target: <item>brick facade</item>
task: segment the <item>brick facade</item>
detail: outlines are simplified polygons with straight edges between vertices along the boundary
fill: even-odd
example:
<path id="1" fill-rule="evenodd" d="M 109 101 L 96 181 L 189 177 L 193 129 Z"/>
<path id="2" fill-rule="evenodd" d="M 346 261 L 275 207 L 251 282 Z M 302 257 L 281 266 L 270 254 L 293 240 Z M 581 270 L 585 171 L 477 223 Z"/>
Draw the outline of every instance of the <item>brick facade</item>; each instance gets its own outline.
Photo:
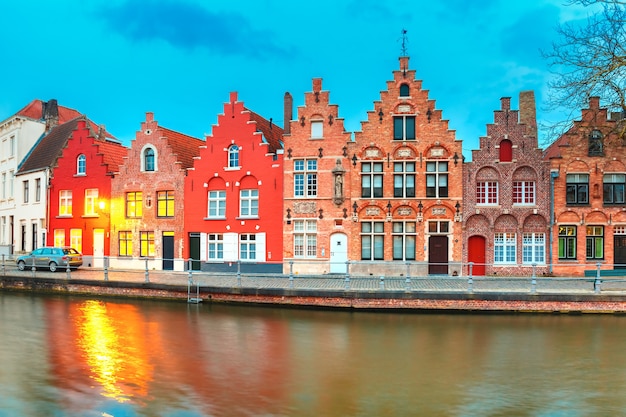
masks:
<path id="1" fill-rule="evenodd" d="M 574 122 L 570 129 L 546 149 L 545 157 L 550 163 L 554 190 L 553 199 L 554 220 L 552 250 L 552 261 L 554 265 L 554 272 L 560 275 L 567 274 L 582 275 L 584 269 L 595 269 L 598 263 L 605 269 L 626 268 L 626 206 L 624 198 L 626 167 L 626 150 L 622 133 L 624 124 L 621 114 L 608 114 L 607 108 L 601 108 L 599 97 L 590 97 L 589 108 L 583 109 L 581 119 Z"/>
<path id="2" fill-rule="evenodd" d="M 464 181 L 464 232 L 463 241 L 466 249 L 463 254 L 463 260 L 467 274 L 472 261 L 472 275 L 531 275 L 534 263 L 536 274 L 548 273 L 549 228 L 549 164 L 543 160 L 542 150 L 538 147 L 534 95 L 532 90 L 520 93 L 520 111 L 510 109 L 510 98 L 501 98 L 501 109 L 494 112 L 494 122 L 487 125 L 487 136 L 480 138 L 480 148 L 472 151 L 472 161 L 465 164 Z"/>
<path id="3" fill-rule="evenodd" d="M 305 104 L 297 108 L 297 118 L 291 121 L 283 139 L 285 151 L 284 174 L 284 268 L 286 272 L 303 273 L 319 273 L 346 272 L 348 259 L 354 259 L 355 254 L 348 251 L 354 225 L 351 218 L 351 179 L 352 164 L 348 150 L 351 145 L 351 134 L 344 129 L 344 120 L 338 116 L 338 106 L 330 103 L 329 92 L 322 90 L 322 79 L 314 78 L 312 91 L 305 93 Z M 286 114 L 290 115 L 289 100 L 286 105 Z"/>

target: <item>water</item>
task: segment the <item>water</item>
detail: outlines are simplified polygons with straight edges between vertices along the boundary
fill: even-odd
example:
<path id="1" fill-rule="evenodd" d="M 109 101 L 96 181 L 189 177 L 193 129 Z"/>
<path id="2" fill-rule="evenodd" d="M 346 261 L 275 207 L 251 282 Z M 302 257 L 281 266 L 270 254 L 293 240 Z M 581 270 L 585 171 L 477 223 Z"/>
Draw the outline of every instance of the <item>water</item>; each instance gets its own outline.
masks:
<path id="1" fill-rule="evenodd" d="M 180 302 L 115 301 L 80 298 L 42 297 L 0 292 L 0 417 L 11 416 L 432 416 L 626 416 L 626 317 L 607 315 L 462 315 L 373 313 L 291 310 L 238 306 L 190 305 Z"/>

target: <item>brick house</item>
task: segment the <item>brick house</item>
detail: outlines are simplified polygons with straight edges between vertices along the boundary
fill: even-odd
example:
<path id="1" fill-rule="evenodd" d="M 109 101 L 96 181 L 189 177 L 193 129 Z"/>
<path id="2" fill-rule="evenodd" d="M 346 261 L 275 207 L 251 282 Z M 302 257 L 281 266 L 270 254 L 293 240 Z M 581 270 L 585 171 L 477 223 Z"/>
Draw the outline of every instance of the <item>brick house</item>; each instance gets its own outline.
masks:
<path id="1" fill-rule="evenodd" d="M 588 109 L 582 109 L 582 119 L 574 121 L 570 129 L 546 149 L 544 154 L 551 167 L 551 179 L 553 183 L 553 213 L 554 219 L 551 257 L 555 274 L 581 275 L 585 269 L 595 269 L 598 262 L 603 269 L 626 268 L 626 202 L 625 198 L 626 176 L 626 149 L 622 132 L 624 124 L 621 114 L 609 114 L 606 108 L 600 108 L 600 97 L 590 97 Z"/>
<path id="2" fill-rule="evenodd" d="M 357 230 L 350 240 L 350 258 L 361 261 L 354 266 L 354 273 L 384 274 L 446 274 L 457 275 L 461 273 L 460 263 L 462 258 L 462 173 L 463 169 L 462 142 L 455 138 L 455 132 L 448 127 L 448 121 L 442 119 L 442 111 L 435 109 L 435 101 L 428 98 L 428 90 L 422 89 L 422 80 L 415 80 L 415 71 L 408 68 L 409 57 L 399 57 L 400 69 L 393 71 L 393 80 L 387 82 L 387 89 L 381 92 L 380 100 L 374 102 L 374 109 L 369 111 L 360 132 L 355 132 L 354 142 L 348 151 L 353 157 L 350 189 L 352 194 L 351 216 Z M 407 264 L 416 262 L 415 266 L 409 270 Z"/>
<path id="3" fill-rule="evenodd" d="M 238 100 L 237 92 L 232 92 L 223 112 L 207 137 L 185 179 L 184 185 L 186 200 L 193 203 L 185 206 L 186 256 L 200 262 L 193 262 L 193 269 L 234 271 L 238 268 L 244 272 L 280 272 L 282 268 L 282 221 L 281 217 L 283 186 L 282 166 L 283 160 L 281 139 L 283 134 L 283 129 L 246 108 L 243 102 Z"/>
<path id="4" fill-rule="evenodd" d="M 111 266 L 121 268 L 144 268 L 147 263 L 150 268 L 161 270 L 184 270 L 186 266 L 186 237 L 184 232 L 185 188 L 185 177 L 188 169 L 192 167 L 194 158 L 199 155 L 199 148 L 205 144 L 202 140 L 159 126 L 152 113 L 148 112 L 145 119 L 131 144 L 128 154 L 120 168 L 120 173 L 112 180 L 111 201 Z"/>
<path id="5" fill-rule="evenodd" d="M 507 97 L 501 99 L 501 109 L 494 112 L 494 122 L 487 125 L 487 135 L 480 138 L 480 148 L 472 151 L 472 161 L 465 164 L 464 177 L 464 234 L 463 241 L 466 249 L 463 253 L 464 272 L 469 274 L 469 263 L 472 262 L 472 275 L 531 275 L 534 266 L 536 274 L 548 273 L 549 201 L 549 164 L 543 160 L 543 152 L 538 146 L 535 101 L 533 91 L 524 91 L 519 96 L 520 111 L 510 109 L 511 99 Z"/>
<path id="6" fill-rule="evenodd" d="M 353 229 L 350 192 L 352 161 L 348 152 L 352 135 L 344 130 L 344 120 L 338 117 L 338 106 L 329 103 L 329 92 L 322 90 L 322 78 L 314 78 L 313 91 L 305 93 L 305 104 L 297 108 L 297 118 L 286 125 L 284 140 L 285 155 L 284 164 L 284 250 L 285 272 L 302 273 L 346 273 L 349 243 Z M 291 120 L 292 97 L 287 94 L 285 102 L 285 120 Z"/>
<path id="7" fill-rule="evenodd" d="M 55 128 L 36 146 L 27 161 L 22 167 L 25 170 L 37 163 L 50 167 L 50 180 L 48 185 L 49 229 L 47 244 L 57 246 L 70 246 L 83 253 L 85 266 L 104 267 L 104 257 L 109 255 L 110 221 L 108 203 L 110 199 L 111 181 L 128 150 L 101 127 L 95 130 L 93 125 L 83 116 Z M 22 190 L 26 197 L 31 186 L 24 180 Z M 34 191 L 36 200 L 40 185 L 37 184 Z"/>

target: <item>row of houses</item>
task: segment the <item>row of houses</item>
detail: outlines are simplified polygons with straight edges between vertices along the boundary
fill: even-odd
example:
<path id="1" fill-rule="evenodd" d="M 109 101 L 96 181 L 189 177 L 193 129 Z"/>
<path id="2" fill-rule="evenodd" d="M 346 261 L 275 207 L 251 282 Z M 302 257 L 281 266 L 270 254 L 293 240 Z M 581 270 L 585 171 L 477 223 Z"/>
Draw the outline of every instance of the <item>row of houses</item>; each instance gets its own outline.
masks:
<path id="1" fill-rule="evenodd" d="M 292 95 L 285 93 L 283 128 L 247 108 L 233 92 L 209 135 L 199 139 L 163 127 L 149 112 L 128 148 L 103 128 L 77 111 L 58 105 L 55 100 L 36 100 L 0 124 L 0 251 L 9 256 L 45 245 L 72 246 L 83 253 L 92 267 L 135 268 L 218 270 L 243 270 L 268 272 L 386 274 L 476 275 L 581 274 L 584 269 L 626 267 L 626 159 L 621 115 L 609 114 L 595 96 L 567 132 L 543 151 L 538 145 L 534 92 L 520 92 L 518 110 L 511 109 L 511 98 L 503 98 L 469 163 L 464 161 L 461 142 L 410 67 L 409 58 L 404 56 L 357 132 L 347 132 L 338 109 L 317 77 L 295 113 Z"/>

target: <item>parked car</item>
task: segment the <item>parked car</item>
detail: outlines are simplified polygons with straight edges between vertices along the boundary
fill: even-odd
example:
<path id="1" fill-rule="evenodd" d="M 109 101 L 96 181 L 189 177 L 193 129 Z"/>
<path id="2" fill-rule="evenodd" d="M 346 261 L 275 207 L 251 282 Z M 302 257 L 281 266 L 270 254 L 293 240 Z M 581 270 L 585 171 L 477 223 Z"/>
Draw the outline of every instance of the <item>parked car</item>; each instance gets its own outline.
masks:
<path id="1" fill-rule="evenodd" d="M 51 272 L 55 272 L 58 268 L 67 269 L 68 262 L 71 269 L 75 269 L 82 266 L 82 254 L 70 247 L 42 247 L 33 251 L 27 255 L 19 256 L 16 260 L 18 269 L 22 271 L 33 266 L 33 262 L 36 268 L 48 268 Z"/>

